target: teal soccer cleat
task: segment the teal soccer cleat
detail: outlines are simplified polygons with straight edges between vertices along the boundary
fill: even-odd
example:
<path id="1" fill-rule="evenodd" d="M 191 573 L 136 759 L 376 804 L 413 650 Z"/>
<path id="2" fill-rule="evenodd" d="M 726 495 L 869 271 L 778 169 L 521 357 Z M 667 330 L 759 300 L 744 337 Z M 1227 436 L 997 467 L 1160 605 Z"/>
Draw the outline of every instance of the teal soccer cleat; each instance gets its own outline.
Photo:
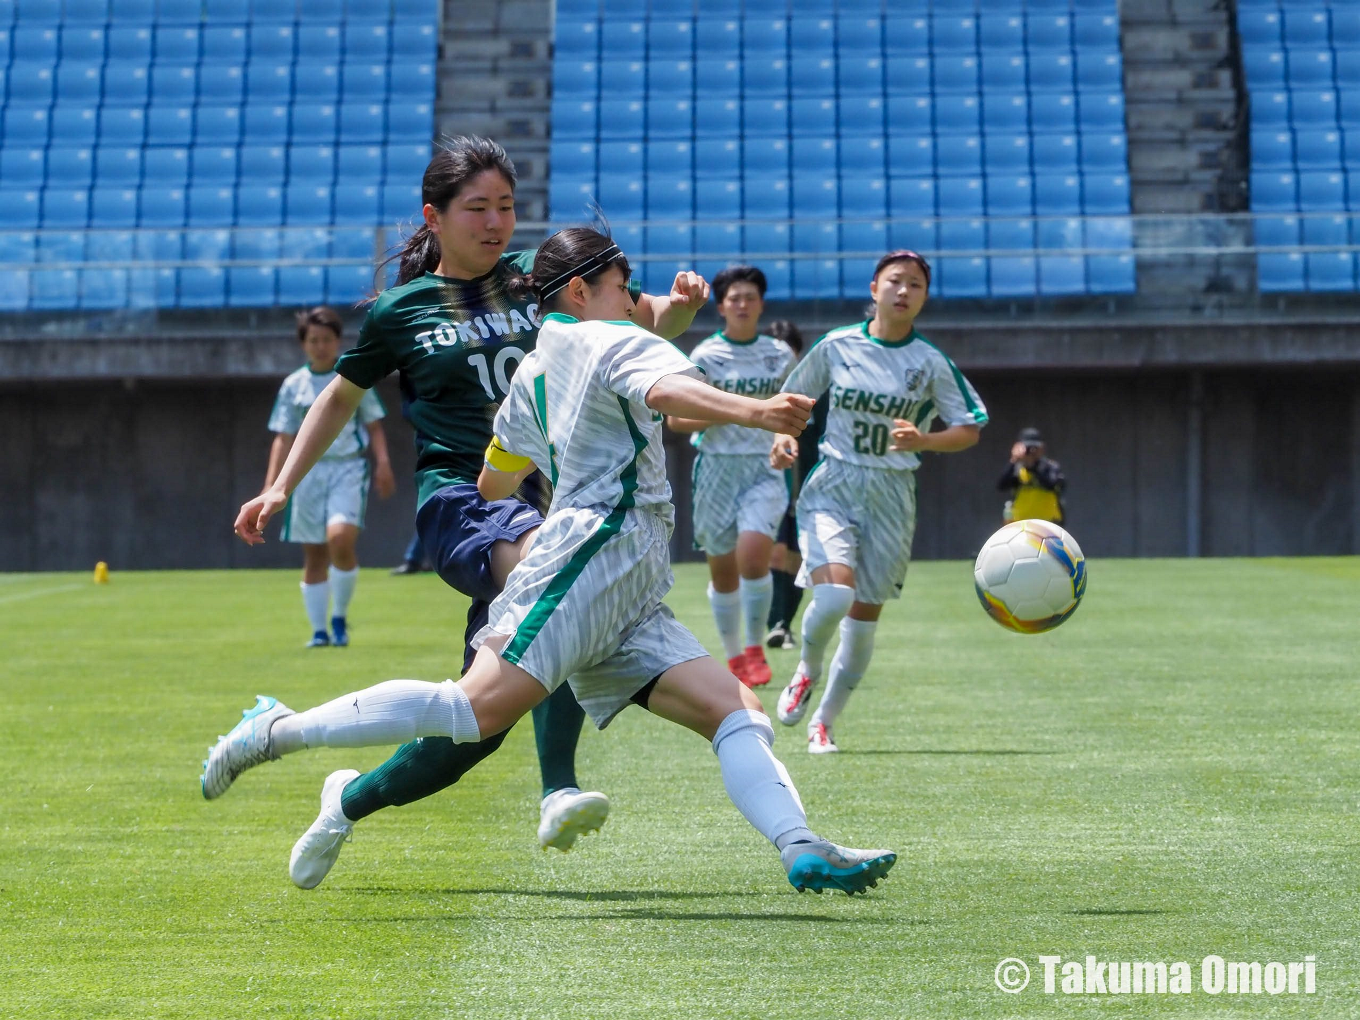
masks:
<path id="1" fill-rule="evenodd" d="M 827 888 L 839 889 L 850 895 L 865 892 L 886 877 L 896 860 L 897 855 L 892 851 L 881 849 L 866 850 L 845 848 L 825 840 L 811 842 L 793 843 L 784 848 L 780 855 L 790 882 L 799 892 L 810 889 L 818 893 Z"/>
<path id="2" fill-rule="evenodd" d="M 240 774 L 254 766 L 277 757 L 271 750 L 269 736 L 273 722 L 295 713 L 272 697 L 257 695 L 256 706 L 242 712 L 242 719 L 210 749 L 208 758 L 204 761 L 201 788 L 205 799 L 214 799 L 222 795 Z"/>

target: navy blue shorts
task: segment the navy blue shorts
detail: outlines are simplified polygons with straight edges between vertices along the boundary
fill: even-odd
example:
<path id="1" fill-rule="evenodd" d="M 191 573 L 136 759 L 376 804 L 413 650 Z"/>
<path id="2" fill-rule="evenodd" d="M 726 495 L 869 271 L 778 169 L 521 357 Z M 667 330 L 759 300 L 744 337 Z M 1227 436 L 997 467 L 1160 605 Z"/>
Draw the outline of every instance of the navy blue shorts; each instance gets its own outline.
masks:
<path id="1" fill-rule="evenodd" d="M 419 508 L 416 518 L 416 530 L 426 554 L 445 583 L 474 600 L 469 610 L 465 644 L 486 623 L 488 605 L 499 593 L 491 567 L 491 550 L 497 541 L 514 541 L 543 523 L 544 518 L 534 507 L 513 498 L 488 502 L 482 499 L 474 483 L 459 483 L 440 489 Z M 471 663 L 472 652 L 466 649 L 464 669 Z"/>

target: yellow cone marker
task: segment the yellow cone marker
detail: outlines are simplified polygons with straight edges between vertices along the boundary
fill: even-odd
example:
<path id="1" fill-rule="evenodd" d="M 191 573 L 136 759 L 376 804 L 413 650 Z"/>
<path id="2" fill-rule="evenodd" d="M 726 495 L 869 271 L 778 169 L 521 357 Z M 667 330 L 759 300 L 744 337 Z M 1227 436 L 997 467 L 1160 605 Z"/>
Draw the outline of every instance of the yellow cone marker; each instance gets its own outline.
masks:
<path id="1" fill-rule="evenodd" d="M 96 584 L 107 584 L 109 581 L 109 570 L 106 562 L 100 561 L 95 565 L 93 579 Z"/>

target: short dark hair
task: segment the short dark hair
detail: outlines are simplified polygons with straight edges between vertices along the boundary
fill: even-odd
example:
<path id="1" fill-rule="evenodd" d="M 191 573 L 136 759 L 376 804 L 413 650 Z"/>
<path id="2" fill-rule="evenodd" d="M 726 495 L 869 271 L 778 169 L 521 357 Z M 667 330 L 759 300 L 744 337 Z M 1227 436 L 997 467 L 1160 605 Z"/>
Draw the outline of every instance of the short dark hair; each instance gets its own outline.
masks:
<path id="1" fill-rule="evenodd" d="M 925 258 L 917 252 L 905 249 L 900 249 L 886 254 L 879 259 L 876 265 L 871 279 L 876 280 L 879 274 L 889 265 L 899 262 L 912 262 L 919 266 L 925 278 L 927 289 L 931 282 L 931 269 Z"/>
<path id="2" fill-rule="evenodd" d="M 750 282 L 757 288 L 763 301 L 768 287 L 766 276 L 759 268 L 749 265 L 740 265 L 731 265 L 719 272 L 712 281 L 711 288 L 716 303 L 721 304 L 730 286 L 736 282 Z"/>
<path id="3" fill-rule="evenodd" d="M 793 321 L 780 319 L 772 322 L 768 328 L 770 335 L 786 343 L 798 354 L 802 354 L 804 347 L 804 340 L 800 330 Z"/>
<path id="4" fill-rule="evenodd" d="M 297 328 L 297 334 L 299 343 L 303 342 L 310 327 L 319 326 L 327 329 L 334 333 L 337 338 L 342 337 L 343 327 L 343 321 L 337 312 L 328 306 L 317 306 L 307 311 L 299 312 L 295 317 Z"/>

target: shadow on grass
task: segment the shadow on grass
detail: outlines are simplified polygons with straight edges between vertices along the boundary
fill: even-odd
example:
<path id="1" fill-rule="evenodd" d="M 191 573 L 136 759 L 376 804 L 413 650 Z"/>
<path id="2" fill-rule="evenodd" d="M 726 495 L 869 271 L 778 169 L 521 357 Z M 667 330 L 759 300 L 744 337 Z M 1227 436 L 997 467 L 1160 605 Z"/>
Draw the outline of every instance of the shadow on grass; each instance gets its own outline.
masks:
<path id="1" fill-rule="evenodd" d="M 604 913 L 580 915 L 556 915 L 547 919 L 560 920 L 589 920 L 593 921 L 648 920 L 710 922 L 716 921 L 771 922 L 788 922 L 826 924 L 840 923 L 862 925 L 924 925 L 932 923 L 926 920 L 876 916 L 828 916 L 823 914 L 797 913 L 684 912 L 637 908 Z"/>
<path id="2" fill-rule="evenodd" d="M 1137 916 L 1166 914 L 1167 911 L 1160 909 L 1141 909 L 1137 908 L 1127 909 L 1080 908 L 1071 910 L 1069 914 L 1079 916 Z"/>
<path id="3" fill-rule="evenodd" d="M 842 755 L 966 755 L 989 756 L 1007 756 L 1030 755 L 1039 756 L 1056 755 L 1064 752 L 1056 751 L 1013 749 L 964 749 L 954 750 L 932 749 L 851 749 L 838 752 Z"/>
<path id="4" fill-rule="evenodd" d="M 746 891 L 709 891 L 617 890 L 592 891 L 584 890 L 549 889 L 475 888 L 402 888 L 378 886 L 352 887 L 347 892 L 363 895 L 385 895 L 416 893 L 423 895 L 444 895 L 448 896 L 481 895 L 531 896 L 591 902 L 628 902 L 717 898 L 760 895 L 765 894 Z"/>

